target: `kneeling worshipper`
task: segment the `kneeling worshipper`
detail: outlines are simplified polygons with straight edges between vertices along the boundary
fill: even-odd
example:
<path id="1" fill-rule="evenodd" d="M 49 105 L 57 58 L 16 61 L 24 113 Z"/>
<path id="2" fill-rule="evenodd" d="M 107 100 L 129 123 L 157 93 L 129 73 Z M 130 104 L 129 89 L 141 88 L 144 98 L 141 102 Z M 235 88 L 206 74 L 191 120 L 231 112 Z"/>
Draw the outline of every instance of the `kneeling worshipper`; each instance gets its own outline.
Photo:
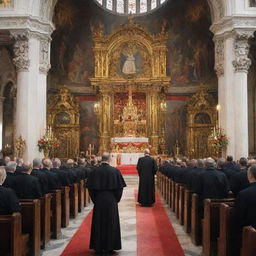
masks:
<path id="1" fill-rule="evenodd" d="M 124 180 L 119 170 L 109 165 L 110 157 L 110 153 L 104 153 L 102 157 L 102 162 L 100 166 L 93 168 L 88 177 L 87 186 L 91 198 L 94 204 L 92 223 L 90 245 L 90 249 L 94 249 L 96 252 L 96 254 L 103 255 L 111 255 L 116 250 L 120 250 L 121 248 L 120 219 L 119 221 L 118 202 L 121 200 L 123 189 L 126 185 Z"/>

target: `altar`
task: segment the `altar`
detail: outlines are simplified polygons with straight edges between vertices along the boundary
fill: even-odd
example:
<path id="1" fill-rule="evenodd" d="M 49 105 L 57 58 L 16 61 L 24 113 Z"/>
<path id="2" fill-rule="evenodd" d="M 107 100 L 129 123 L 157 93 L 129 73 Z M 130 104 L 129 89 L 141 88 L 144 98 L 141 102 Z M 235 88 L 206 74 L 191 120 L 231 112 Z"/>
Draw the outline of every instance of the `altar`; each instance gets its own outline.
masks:
<path id="1" fill-rule="evenodd" d="M 111 153 L 111 157 L 110 164 L 111 165 L 115 167 L 117 166 L 132 165 L 137 165 L 138 159 L 144 155 L 143 153 Z"/>

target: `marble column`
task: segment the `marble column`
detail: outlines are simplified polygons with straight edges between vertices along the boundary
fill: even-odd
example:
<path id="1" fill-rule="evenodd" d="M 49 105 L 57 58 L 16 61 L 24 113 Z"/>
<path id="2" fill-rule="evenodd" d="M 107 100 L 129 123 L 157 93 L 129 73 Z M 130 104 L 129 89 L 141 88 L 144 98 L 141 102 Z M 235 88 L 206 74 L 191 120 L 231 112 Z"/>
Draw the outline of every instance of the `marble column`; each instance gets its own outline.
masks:
<path id="1" fill-rule="evenodd" d="M 0 97 L 0 150 L 2 150 L 3 146 L 3 109 L 4 99 L 5 99 L 4 97 Z"/>
<path id="2" fill-rule="evenodd" d="M 41 65 L 40 61 L 41 55 L 40 51 L 41 49 L 41 37 L 40 35 L 28 32 L 11 32 L 15 40 L 14 49 L 15 58 L 13 60 L 17 70 L 17 98 L 16 113 L 15 136 L 17 138 L 21 136 L 25 140 L 26 144 L 23 157 L 26 160 L 33 160 L 33 158 L 42 156 L 38 149 L 37 144 L 38 139 L 43 135 L 46 124 L 46 74 L 42 74 L 40 71 Z"/>
<path id="3" fill-rule="evenodd" d="M 218 103 L 220 107 L 219 110 L 219 126 L 223 128 L 229 140 L 229 144 L 227 148 L 226 155 L 232 155 L 236 160 L 243 156 L 248 157 L 248 111 L 247 88 L 247 74 L 250 63 L 250 59 L 248 59 L 248 39 L 249 35 L 245 36 L 236 32 L 232 32 L 221 35 L 215 36 L 215 68 L 218 79 Z"/>
<path id="4" fill-rule="evenodd" d="M 234 109 L 235 113 L 234 117 L 235 127 L 235 142 L 236 140 L 235 154 L 236 158 L 244 157 L 248 156 L 249 145 L 248 141 L 249 139 L 248 132 L 249 134 L 248 125 L 248 80 L 247 82 L 248 75 L 248 71 L 252 61 L 248 58 L 249 48 L 248 39 L 253 34 L 244 32 L 242 33 L 236 33 L 234 43 L 235 60 L 232 62 L 235 70 L 234 79 Z"/>

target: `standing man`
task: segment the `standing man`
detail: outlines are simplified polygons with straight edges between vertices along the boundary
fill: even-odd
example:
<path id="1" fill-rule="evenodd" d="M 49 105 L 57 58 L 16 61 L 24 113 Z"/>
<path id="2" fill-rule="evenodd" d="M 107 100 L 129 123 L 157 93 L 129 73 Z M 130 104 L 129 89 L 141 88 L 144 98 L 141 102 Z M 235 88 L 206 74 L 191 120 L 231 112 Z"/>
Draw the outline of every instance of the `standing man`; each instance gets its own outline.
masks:
<path id="1" fill-rule="evenodd" d="M 102 157 L 102 162 L 100 166 L 93 168 L 88 177 L 87 183 L 87 187 L 89 190 L 90 196 L 94 204 L 92 223 L 90 244 L 90 248 L 95 250 L 97 254 L 104 255 L 111 255 L 113 252 L 113 250 L 121 250 L 121 242 L 120 225 L 118 207 L 118 203 L 122 196 L 123 189 L 126 185 L 122 176 L 119 170 L 109 165 L 110 157 L 110 153 L 104 153 Z"/>
<path id="2" fill-rule="evenodd" d="M 141 205 L 142 206 L 148 207 L 153 206 L 151 205 L 155 203 L 155 176 L 157 169 L 157 164 L 155 160 L 148 154 L 150 153 L 149 149 L 145 149 L 144 154 L 146 155 L 143 157 L 139 158 L 137 165 L 137 168 L 139 176 L 139 184 L 138 201 Z"/>

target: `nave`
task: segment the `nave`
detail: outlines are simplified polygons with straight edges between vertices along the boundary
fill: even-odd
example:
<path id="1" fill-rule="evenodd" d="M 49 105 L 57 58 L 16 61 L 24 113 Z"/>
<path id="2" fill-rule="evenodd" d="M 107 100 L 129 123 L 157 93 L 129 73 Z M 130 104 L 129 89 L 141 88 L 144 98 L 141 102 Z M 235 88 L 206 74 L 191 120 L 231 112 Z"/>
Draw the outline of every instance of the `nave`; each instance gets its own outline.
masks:
<path id="1" fill-rule="evenodd" d="M 182 227 L 178 222 L 174 214 L 161 198 L 157 202 L 153 208 L 142 208 L 138 206 L 135 200 L 135 196 L 138 184 L 138 176 L 134 175 L 124 175 L 127 186 L 124 190 L 123 196 L 119 206 L 119 211 L 121 224 L 122 250 L 114 255 L 129 256 L 151 256 L 155 255 L 162 256 L 166 255 L 171 256 L 199 256 L 202 250 L 200 246 L 193 245 L 189 236 L 184 231 Z M 56 240 L 51 240 L 47 248 L 43 251 L 42 256 L 62 255 L 63 256 L 81 256 L 94 255 L 93 251 L 88 249 L 89 247 L 91 212 L 93 205 L 89 204 L 78 216 L 75 220 L 71 220 L 68 228 L 62 229 L 62 234 L 60 238 Z M 171 229 L 167 227 L 172 225 L 175 233 Z M 176 234 L 178 239 L 176 241 Z M 155 214 L 157 214 L 157 219 Z"/>

